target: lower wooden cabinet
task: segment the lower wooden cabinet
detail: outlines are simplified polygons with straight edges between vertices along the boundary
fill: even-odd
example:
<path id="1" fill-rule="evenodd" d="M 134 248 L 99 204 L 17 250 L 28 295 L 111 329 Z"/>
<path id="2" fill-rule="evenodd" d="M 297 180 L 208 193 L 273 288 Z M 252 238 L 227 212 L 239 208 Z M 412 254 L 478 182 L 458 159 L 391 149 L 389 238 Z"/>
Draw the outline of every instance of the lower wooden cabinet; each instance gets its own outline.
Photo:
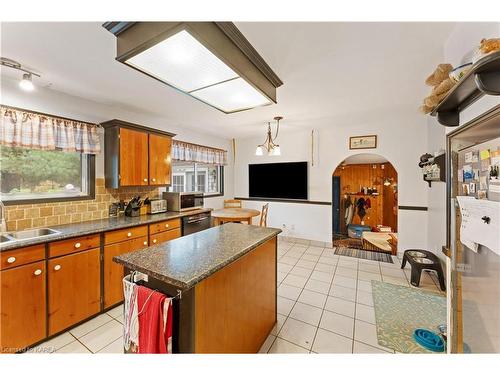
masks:
<path id="1" fill-rule="evenodd" d="M 100 310 L 100 297 L 101 293 L 100 282 L 100 249 L 97 248 L 48 260 L 48 296 L 49 336 L 57 333 L 99 312 Z"/>
<path id="2" fill-rule="evenodd" d="M 6 270 L 0 272 L 1 287 L 0 290 L 0 304 L 1 308 L 0 323 L 0 344 L 1 352 L 6 353 L 19 351 L 30 345 L 39 341 L 46 337 L 46 287 L 45 260 L 34 263 Z"/>
<path id="3" fill-rule="evenodd" d="M 143 248 L 148 246 L 148 241 L 147 236 L 142 237 L 109 245 L 104 246 L 104 307 L 106 308 L 123 301 L 123 286 L 122 279 L 124 276 L 124 267 L 114 262 L 112 257 Z"/>
<path id="4" fill-rule="evenodd" d="M 156 245 L 181 237 L 181 228 L 178 228 L 154 234 L 150 234 L 150 245 Z"/>

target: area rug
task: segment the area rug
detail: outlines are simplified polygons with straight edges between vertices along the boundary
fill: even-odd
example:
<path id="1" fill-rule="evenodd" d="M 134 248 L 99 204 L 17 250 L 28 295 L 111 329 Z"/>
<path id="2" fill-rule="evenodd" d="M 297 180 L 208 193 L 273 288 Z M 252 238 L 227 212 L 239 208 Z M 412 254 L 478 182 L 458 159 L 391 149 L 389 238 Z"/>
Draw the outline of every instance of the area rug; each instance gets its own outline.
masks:
<path id="1" fill-rule="evenodd" d="M 362 249 L 362 243 L 361 239 L 351 238 L 341 237 L 343 238 L 334 238 L 333 240 L 333 244 L 334 246 L 351 248 L 356 249 Z"/>
<path id="2" fill-rule="evenodd" d="M 352 257 L 376 261 L 390 263 L 394 263 L 390 254 L 388 254 L 379 252 L 369 251 L 344 247 L 337 247 L 335 250 L 335 254 L 343 256 L 347 256 Z"/>
<path id="3" fill-rule="evenodd" d="M 412 334 L 415 329 L 420 328 L 428 329 L 434 332 L 438 332 L 437 326 L 446 322 L 446 298 L 438 294 L 413 288 L 377 281 L 372 281 L 372 288 L 376 320 L 378 343 L 383 346 L 393 349 L 398 352 L 405 353 L 434 353 L 418 345 L 413 338 Z"/>

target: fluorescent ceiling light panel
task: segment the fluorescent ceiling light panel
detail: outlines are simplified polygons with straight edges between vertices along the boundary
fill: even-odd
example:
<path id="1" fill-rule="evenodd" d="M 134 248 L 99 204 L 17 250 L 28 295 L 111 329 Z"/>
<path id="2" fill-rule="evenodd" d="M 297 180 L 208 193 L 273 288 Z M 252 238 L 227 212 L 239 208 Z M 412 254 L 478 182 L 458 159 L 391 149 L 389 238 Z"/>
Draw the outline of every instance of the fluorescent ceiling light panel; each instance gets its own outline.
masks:
<path id="1" fill-rule="evenodd" d="M 183 91 L 188 92 L 238 77 L 238 74 L 223 62 L 195 38 L 187 30 L 183 30 L 175 34 L 151 47 L 127 60 L 126 63 L 131 65 L 142 71 Z"/>
<path id="2" fill-rule="evenodd" d="M 243 79 L 241 78 L 235 79 L 192 92 L 189 94 L 225 112 L 232 112 L 241 110 L 270 104 L 272 102 Z"/>

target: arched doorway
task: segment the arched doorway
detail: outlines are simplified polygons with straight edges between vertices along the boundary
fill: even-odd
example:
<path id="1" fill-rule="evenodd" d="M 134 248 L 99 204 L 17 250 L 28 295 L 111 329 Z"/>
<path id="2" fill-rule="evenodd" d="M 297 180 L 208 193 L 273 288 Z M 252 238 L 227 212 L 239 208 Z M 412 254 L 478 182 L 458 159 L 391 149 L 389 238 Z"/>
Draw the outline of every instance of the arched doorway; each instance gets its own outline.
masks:
<path id="1" fill-rule="evenodd" d="M 350 156 L 338 165 L 332 175 L 332 223 L 333 245 L 396 254 L 397 250 L 398 208 L 397 171 L 389 161 L 380 155 L 368 153 L 363 153 Z"/>

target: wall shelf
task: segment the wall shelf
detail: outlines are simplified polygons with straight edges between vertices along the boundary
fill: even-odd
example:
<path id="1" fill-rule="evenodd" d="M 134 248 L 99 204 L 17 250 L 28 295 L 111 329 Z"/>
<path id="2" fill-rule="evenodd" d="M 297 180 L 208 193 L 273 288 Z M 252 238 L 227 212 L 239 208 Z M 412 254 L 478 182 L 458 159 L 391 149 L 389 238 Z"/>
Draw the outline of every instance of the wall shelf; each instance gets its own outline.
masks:
<path id="1" fill-rule="evenodd" d="M 437 117 L 438 122 L 445 126 L 458 126 L 460 123 L 460 112 L 485 95 L 500 95 L 500 51 L 485 57 L 473 65 L 470 71 L 466 73 L 463 77 L 449 92 L 430 114 Z"/>

